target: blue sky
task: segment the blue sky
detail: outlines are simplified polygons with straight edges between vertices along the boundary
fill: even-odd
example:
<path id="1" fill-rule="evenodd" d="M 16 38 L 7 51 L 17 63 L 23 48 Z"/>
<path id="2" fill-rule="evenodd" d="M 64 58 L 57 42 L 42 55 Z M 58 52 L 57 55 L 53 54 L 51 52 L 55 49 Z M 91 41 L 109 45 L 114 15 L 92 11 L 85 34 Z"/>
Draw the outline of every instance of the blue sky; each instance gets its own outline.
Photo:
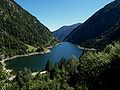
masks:
<path id="1" fill-rule="evenodd" d="M 46 26 L 52 31 L 53 31 L 59 28 L 64 25 L 69 25 L 80 22 L 84 23 L 83 22 L 85 21 L 92 15 L 97 11 L 103 7 L 107 4 L 115 0 L 15 0 L 18 4 L 22 6 L 25 10 L 29 11 L 32 15 L 36 16 L 40 21 L 42 23 Z"/>

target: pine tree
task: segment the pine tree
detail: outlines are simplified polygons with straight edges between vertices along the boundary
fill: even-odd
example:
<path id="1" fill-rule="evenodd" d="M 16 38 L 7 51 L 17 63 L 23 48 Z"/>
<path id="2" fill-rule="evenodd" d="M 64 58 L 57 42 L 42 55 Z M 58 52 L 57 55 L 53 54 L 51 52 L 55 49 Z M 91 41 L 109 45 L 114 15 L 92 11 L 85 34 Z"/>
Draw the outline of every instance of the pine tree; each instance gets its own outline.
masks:
<path id="1" fill-rule="evenodd" d="M 50 60 L 48 60 L 46 66 L 45 65 L 45 70 L 49 72 L 52 70 L 52 64 Z"/>

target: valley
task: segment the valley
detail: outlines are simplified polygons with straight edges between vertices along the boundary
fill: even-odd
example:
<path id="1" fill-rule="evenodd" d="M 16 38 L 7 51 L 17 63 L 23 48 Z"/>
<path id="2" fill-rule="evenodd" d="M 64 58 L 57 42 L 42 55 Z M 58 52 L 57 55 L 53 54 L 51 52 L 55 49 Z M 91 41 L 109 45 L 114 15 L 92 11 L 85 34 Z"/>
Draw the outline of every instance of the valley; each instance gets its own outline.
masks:
<path id="1" fill-rule="evenodd" d="M 115 0 L 110 3 L 106 5 L 96 12 L 83 23 L 78 23 L 68 26 L 64 26 L 53 32 L 48 29 L 45 25 L 49 25 L 47 24 L 43 25 L 42 23 L 45 18 L 40 21 L 37 16 L 35 17 L 21 6 L 19 4 L 25 5 L 21 3 L 16 3 L 19 1 L 9 0 L 0 0 L 0 90 L 119 90 L 120 88 L 120 45 L 120 0 Z M 49 12 L 49 14 L 43 14 L 49 20 L 46 22 L 52 21 L 51 26 L 53 25 L 54 27 L 58 24 L 61 24 L 62 21 L 66 22 L 72 20 L 72 17 L 78 14 L 73 12 L 77 9 L 69 9 L 76 7 L 82 5 L 77 3 L 73 6 L 74 2 L 70 1 L 69 2 L 73 2 L 69 5 L 67 1 L 67 4 L 59 7 L 60 2 L 53 5 L 52 3 L 50 8 L 48 3 L 43 4 L 45 8 L 41 5 L 40 0 L 39 5 L 40 10 L 34 9 L 36 13 L 41 12 Z M 62 20 L 58 19 L 61 17 L 54 17 L 62 10 L 65 12 L 59 15 L 67 16 Z M 48 17 L 51 15 L 54 10 L 59 12 L 53 15 L 55 21 Z M 65 6 L 69 6 L 67 9 L 67 13 L 64 10 L 67 8 L 61 9 Z M 61 20 L 59 22 L 55 22 L 56 20 Z M 56 9 L 52 7 L 57 6 Z M 81 17 L 78 18 L 83 18 L 85 15 Z M 33 2 L 31 6 L 33 8 Z M 40 6 L 42 7 L 42 11 L 41 10 Z M 84 2 L 83 0 L 79 2 Z M 51 12 L 49 10 L 52 8 Z M 42 18 L 42 13 L 40 17 Z M 91 7 L 93 6 L 91 3 Z M 68 14 L 70 12 L 72 14 Z"/>

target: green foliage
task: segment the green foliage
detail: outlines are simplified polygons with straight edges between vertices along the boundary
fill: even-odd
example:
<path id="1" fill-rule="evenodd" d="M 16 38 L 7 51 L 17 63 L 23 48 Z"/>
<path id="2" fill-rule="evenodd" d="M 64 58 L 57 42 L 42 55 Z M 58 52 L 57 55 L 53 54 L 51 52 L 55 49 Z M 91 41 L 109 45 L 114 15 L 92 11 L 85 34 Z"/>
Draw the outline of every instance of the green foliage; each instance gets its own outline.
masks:
<path id="1" fill-rule="evenodd" d="M 63 57 L 60 62 L 56 64 L 54 68 L 51 67 L 51 63 L 48 59 L 48 61 L 46 65 L 46 70 L 48 70 L 48 73 L 44 74 L 40 74 L 40 71 L 36 76 L 32 76 L 32 74 L 30 70 L 26 69 L 23 71 L 18 73 L 13 81 L 8 81 L 6 77 L 7 77 L 7 74 L 5 74 L 6 75 L 2 80 L 0 83 L 0 89 L 7 90 L 90 90 L 111 90 L 119 88 L 120 83 L 119 85 L 120 77 L 119 79 L 120 72 L 119 67 L 120 69 L 120 44 L 119 42 L 115 42 L 111 44 L 106 46 L 106 48 L 102 51 L 98 52 L 92 51 L 87 52 L 79 59 L 73 56 L 73 57 L 67 60 L 66 61 Z M 4 71 L 2 71 L 0 75 L 0 77 L 4 76 L 4 75 Z"/>
<path id="2" fill-rule="evenodd" d="M 120 59 L 120 44 L 119 42 L 117 43 L 111 44 L 107 46 L 106 47 L 103 51 L 99 52 L 86 52 L 88 53 L 84 54 L 82 58 L 80 58 L 80 63 L 78 67 L 79 74 L 78 75 L 78 82 L 76 84 L 80 85 L 78 86 L 82 86 L 84 85 L 90 88 L 97 88 L 98 90 L 99 86 L 98 88 L 99 84 L 97 87 L 96 83 L 98 84 L 98 82 L 100 83 L 103 83 L 102 80 L 106 75 L 104 76 L 105 75 L 101 76 L 101 75 L 106 73 L 110 71 L 111 69 L 112 71 L 113 65 L 112 67 L 113 62 L 116 62 L 116 60 L 118 64 L 119 61 L 117 61 L 119 57 Z M 111 81 L 106 83 L 105 84 L 105 85 L 111 83 Z M 106 77 L 110 79 L 109 75 L 110 76 L 109 74 L 108 76 Z M 108 88 L 110 87 L 106 87 L 106 89 Z M 97 83 L 96 81 L 98 81 Z"/>
<path id="3" fill-rule="evenodd" d="M 42 47 L 38 47 L 36 51 L 39 52 L 44 51 L 44 48 Z"/>
<path id="4" fill-rule="evenodd" d="M 29 86 L 29 81 L 30 81 L 32 77 L 31 76 L 31 71 L 25 68 L 23 72 L 20 71 L 17 75 L 15 79 L 15 81 L 19 86 L 18 87 L 22 90 L 28 90 Z"/>
<path id="5" fill-rule="evenodd" d="M 120 73 L 120 42 L 115 42 L 111 44 L 106 46 L 103 51 L 97 52 L 86 52 L 80 59 L 80 60 L 75 57 L 73 57 L 67 60 L 63 58 L 62 58 L 60 62 L 56 64 L 54 68 L 52 68 L 52 63 L 48 60 L 47 65 L 46 63 L 45 70 L 49 71 L 48 72 L 48 73 L 41 75 L 39 72 L 36 76 L 32 76 L 32 74 L 30 70 L 26 69 L 25 70 L 18 73 L 17 74 L 14 80 L 10 81 L 8 76 L 10 76 L 6 72 L 2 70 L 2 67 L 0 67 L 0 90 L 89 90 L 87 89 L 94 90 L 109 90 L 118 89 L 120 85 L 120 77 L 119 79 Z M 33 16 L 24 10 L 17 4 L 12 0 L 1 0 L 0 3 L 0 57 L 2 57 L 3 53 L 5 57 L 9 56 L 13 56 L 19 54 L 24 54 L 28 52 L 29 51 L 31 52 L 38 48 L 37 50 L 40 51 L 45 48 L 54 45 L 58 42 L 51 34 L 47 28 L 43 25 Z M 81 29 L 81 31 L 77 34 L 82 33 L 83 37 L 78 39 L 79 35 L 73 35 L 76 40 L 81 39 L 84 41 L 88 39 L 86 38 L 92 39 L 87 41 L 82 45 L 89 45 L 94 46 L 98 48 L 103 48 L 106 44 L 107 43 L 111 42 L 114 40 L 119 40 L 119 25 L 120 17 L 119 19 L 120 14 L 119 13 L 120 5 L 119 0 L 117 0 L 111 4 L 108 5 L 93 16 L 83 24 L 82 29 L 80 27 L 77 29 Z M 83 32 L 86 30 L 88 32 L 92 30 L 91 34 L 87 33 L 87 38 L 86 36 L 86 32 Z M 93 24 L 95 19 L 97 23 Z M 106 18 L 108 18 L 108 20 L 106 23 Z M 86 27 L 87 23 L 90 24 Z M 100 26 L 98 25 L 102 25 L 102 27 Z M 113 18 L 115 19 L 110 19 Z"/>
<path id="6" fill-rule="evenodd" d="M 29 45 L 25 45 L 28 47 L 27 52 L 31 52 L 29 53 L 34 52 L 38 49 L 34 47 Z"/>
<path id="7" fill-rule="evenodd" d="M 35 51 L 37 47 L 42 47 L 42 46 L 46 48 L 46 45 L 53 45 L 57 42 L 56 38 L 53 37 L 50 31 L 49 31 L 47 27 L 46 27 L 37 20 L 36 17 L 32 16 L 31 14 L 26 11 L 21 7 L 13 0 L 1 0 L 0 3 L 0 55 L 6 54 L 4 55 L 9 56 L 13 56 L 18 55 L 25 54 L 29 52 Z M 52 43 L 54 44 L 51 44 Z"/>
<path id="8" fill-rule="evenodd" d="M 52 70 L 52 62 L 49 60 L 48 60 L 46 65 L 45 66 L 45 70 L 49 72 Z"/>

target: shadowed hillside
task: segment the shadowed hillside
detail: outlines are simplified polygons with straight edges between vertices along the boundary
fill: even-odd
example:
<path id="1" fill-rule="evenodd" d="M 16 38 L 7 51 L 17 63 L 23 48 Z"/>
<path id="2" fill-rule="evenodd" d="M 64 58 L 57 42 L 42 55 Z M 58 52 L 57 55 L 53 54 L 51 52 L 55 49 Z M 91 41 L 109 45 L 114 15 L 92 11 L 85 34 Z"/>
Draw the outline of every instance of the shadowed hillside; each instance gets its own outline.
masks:
<path id="1" fill-rule="evenodd" d="M 85 47 L 92 47 L 100 49 L 101 48 L 105 47 L 105 45 L 110 43 L 111 42 L 115 40 L 119 40 L 120 38 L 120 0 L 117 0 L 107 5 L 103 8 L 97 12 L 86 21 L 86 22 L 79 26 L 68 35 L 64 41 L 72 42 L 73 43 L 78 44 Z"/>
<path id="2" fill-rule="evenodd" d="M 74 24 L 69 26 L 64 26 L 53 32 L 53 35 L 59 39 L 59 40 L 63 41 L 65 38 L 66 37 L 68 36 L 70 32 L 71 32 L 77 27 L 82 24 L 80 23 L 76 23 L 78 24 Z"/>

